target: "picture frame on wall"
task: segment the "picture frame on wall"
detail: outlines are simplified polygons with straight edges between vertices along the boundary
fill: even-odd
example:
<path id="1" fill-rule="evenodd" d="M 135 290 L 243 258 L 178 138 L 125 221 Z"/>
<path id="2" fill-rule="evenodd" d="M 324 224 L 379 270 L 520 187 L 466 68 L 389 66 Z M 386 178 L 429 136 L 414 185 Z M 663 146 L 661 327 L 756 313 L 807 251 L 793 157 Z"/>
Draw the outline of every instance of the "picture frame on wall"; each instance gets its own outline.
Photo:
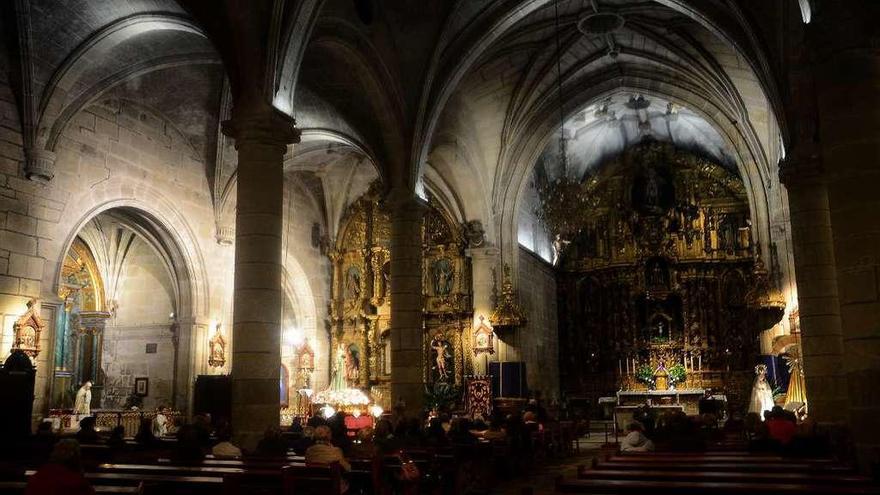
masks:
<path id="1" fill-rule="evenodd" d="M 136 377 L 135 380 L 135 391 L 136 395 L 143 397 L 147 396 L 149 391 L 149 377 Z"/>

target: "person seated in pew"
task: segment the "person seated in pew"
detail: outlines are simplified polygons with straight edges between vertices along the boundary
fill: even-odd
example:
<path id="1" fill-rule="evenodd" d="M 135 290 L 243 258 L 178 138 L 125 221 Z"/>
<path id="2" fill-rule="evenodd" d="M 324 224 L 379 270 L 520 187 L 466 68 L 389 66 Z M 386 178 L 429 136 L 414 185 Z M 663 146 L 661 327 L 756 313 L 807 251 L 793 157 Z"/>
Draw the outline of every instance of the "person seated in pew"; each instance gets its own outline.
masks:
<path id="1" fill-rule="evenodd" d="M 425 446 L 434 448 L 441 447 L 445 447 L 449 445 L 449 441 L 445 428 L 444 430 L 442 419 L 438 417 L 435 417 L 430 419 L 425 437 Z"/>
<path id="2" fill-rule="evenodd" d="M 307 449 L 305 455 L 305 462 L 308 464 L 325 464 L 338 463 L 346 473 L 351 470 L 351 465 L 346 459 L 341 449 L 334 446 L 331 441 L 332 437 L 332 433 L 329 427 L 325 426 L 318 426 L 314 432 L 314 438 L 315 444 Z"/>
<path id="3" fill-rule="evenodd" d="M 373 435 L 374 431 L 372 427 L 365 427 L 357 431 L 356 440 L 351 445 L 348 452 L 348 456 L 351 458 L 360 459 L 371 459 L 378 455 L 379 451 L 373 440 Z"/>
<path id="4" fill-rule="evenodd" d="M 292 442 L 291 447 L 296 454 L 300 455 L 304 455 L 305 451 L 314 444 L 313 437 L 315 427 L 309 426 L 305 426 L 301 436 Z"/>
<path id="5" fill-rule="evenodd" d="M 121 425 L 113 428 L 109 437 L 107 440 L 107 445 L 111 448 L 115 450 L 119 450 L 124 449 L 125 445 L 125 428 Z"/>
<path id="6" fill-rule="evenodd" d="M 57 441 L 57 438 L 52 429 L 52 423 L 45 421 L 39 424 L 37 431 L 32 440 L 31 445 L 31 455 L 33 459 L 42 463 L 48 459 Z"/>
<path id="7" fill-rule="evenodd" d="M 190 423 L 179 427 L 177 434 L 177 442 L 172 451 L 171 456 L 172 460 L 176 462 L 187 463 L 194 463 L 201 462 L 204 458 L 205 452 L 203 451 L 197 430 Z"/>
<path id="8" fill-rule="evenodd" d="M 240 448 L 234 445 L 231 441 L 232 436 L 230 428 L 227 427 L 221 430 L 218 430 L 217 434 L 219 441 L 217 444 L 212 447 L 211 454 L 217 459 L 230 459 L 239 458 L 242 456 L 242 452 Z"/>
<path id="9" fill-rule="evenodd" d="M 621 452 L 649 452 L 654 450 L 654 444 L 649 438 L 644 435 L 642 425 L 637 422 L 633 422 L 628 425 L 628 434 L 626 435 L 621 443 L 620 448 Z"/>
<path id="10" fill-rule="evenodd" d="M 34 475 L 29 478 L 24 495 L 93 495 L 95 491 L 82 473 L 81 453 L 79 444 L 76 440 L 64 439 L 55 444 L 47 464 L 43 465 Z"/>
<path id="11" fill-rule="evenodd" d="M 152 421 L 147 418 L 142 418 L 140 422 L 139 428 L 134 438 L 135 441 L 140 449 L 150 449 L 155 447 L 159 444 L 159 440 L 154 436 L 152 428 Z"/>
<path id="12" fill-rule="evenodd" d="M 264 433 L 264 437 L 259 441 L 254 454 L 258 456 L 275 457 L 284 457 L 287 452 L 287 447 L 286 443 L 281 435 L 280 428 L 274 425 L 267 428 Z"/>
<path id="13" fill-rule="evenodd" d="M 88 416 L 79 421 L 80 429 L 75 435 L 77 440 L 82 444 L 95 444 L 99 443 L 99 438 L 96 426 L 96 420 L 94 416 Z"/>
<path id="14" fill-rule="evenodd" d="M 786 414 L 782 407 L 777 405 L 773 407 L 765 422 L 767 429 L 769 438 L 774 441 L 778 442 L 781 447 L 784 447 L 790 443 L 797 430 L 795 421 L 790 416 Z"/>
<path id="15" fill-rule="evenodd" d="M 493 417 L 490 422 L 488 429 L 482 433 L 482 437 L 487 440 L 494 442 L 499 442 L 507 440 L 507 434 L 505 430 L 502 426 L 502 421 L 498 417 Z"/>
<path id="16" fill-rule="evenodd" d="M 153 436 L 160 439 L 165 436 L 168 432 L 168 419 L 166 415 L 166 409 L 164 406 L 160 406 L 155 416 L 152 421 L 152 432 Z"/>
<path id="17" fill-rule="evenodd" d="M 400 445 L 395 436 L 393 435 L 391 422 L 387 419 L 380 419 L 376 424 L 374 431 L 373 440 L 374 443 L 382 454 L 389 454 L 399 449 Z"/>

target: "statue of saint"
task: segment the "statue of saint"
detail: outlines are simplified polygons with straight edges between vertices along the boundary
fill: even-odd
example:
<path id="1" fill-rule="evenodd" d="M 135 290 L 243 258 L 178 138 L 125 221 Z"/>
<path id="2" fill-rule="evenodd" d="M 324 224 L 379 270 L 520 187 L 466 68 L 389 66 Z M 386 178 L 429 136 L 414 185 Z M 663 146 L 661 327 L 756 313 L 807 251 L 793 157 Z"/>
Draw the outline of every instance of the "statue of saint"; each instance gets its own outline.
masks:
<path id="1" fill-rule="evenodd" d="M 360 297 L 361 290 L 360 283 L 360 273 L 356 267 L 352 266 L 347 272 L 346 287 L 346 295 L 348 298 L 355 299 Z"/>
<path id="2" fill-rule="evenodd" d="M 764 420 L 764 412 L 772 409 L 774 405 L 772 390 L 766 378 L 767 367 L 763 364 L 759 364 L 755 368 L 756 377 L 752 389 L 749 408 L 748 412 L 752 413 L 756 413 Z"/>
<path id="3" fill-rule="evenodd" d="M 359 367 L 360 363 L 357 348 L 353 345 L 345 350 L 345 370 L 346 382 L 350 384 L 358 383 L 359 375 Z"/>
<path id="4" fill-rule="evenodd" d="M 448 371 L 446 367 L 446 357 L 447 343 L 439 339 L 434 339 L 430 347 L 436 352 L 435 362 L 439 377 L 440 380 L 445 380 L 448 375 Z"/>
<path id="5" fill-rule="evenodd" d="M 434 293 L 437 295 L 444 296 L 450 294 L 452 289 L 452 283 L 454 279 L 454 273 L 450 261 L 447 259 L 440 259 L 433 264 L 433 272 Z"/>
<path id="6" fill-rule="evenodd" d="M 331 390 L 342 390 L 347 388 L 345 373 L 346 373 L 346 350 L 344 344 L 340 342 L 337 346 L 334 358 L 333 374 L 331 384 Z"/>
<path id="7" fill-rule="evenodd" d="M 92 382 L 87 380 L 82 385 L 76 393 L 73 413 L 78 416 L 86 416 L 90 415 L 91 392 Z"/>

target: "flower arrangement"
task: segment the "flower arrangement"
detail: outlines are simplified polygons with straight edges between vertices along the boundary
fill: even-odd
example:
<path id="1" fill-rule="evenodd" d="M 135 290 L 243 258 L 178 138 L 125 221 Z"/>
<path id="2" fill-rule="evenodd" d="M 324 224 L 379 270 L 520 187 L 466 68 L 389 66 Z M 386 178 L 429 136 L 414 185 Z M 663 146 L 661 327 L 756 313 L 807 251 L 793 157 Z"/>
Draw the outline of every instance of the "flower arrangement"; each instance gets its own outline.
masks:
<path id="1" fill-rule="evenodd" d="M 654 371 L 649 365 L 645 364 L 639 367 L 638 367 L 635 374 L 637 379 L 641 382 L 645 384 L 649 387 L 655 386 Z"/>
<path id="2" fill-rule="evenodd" d="M 686 370 L 682 364 L 676 364 L 667 370 L 669 377 L 670 384 L 674 384 L 683 383 L 686 379 Z"/>

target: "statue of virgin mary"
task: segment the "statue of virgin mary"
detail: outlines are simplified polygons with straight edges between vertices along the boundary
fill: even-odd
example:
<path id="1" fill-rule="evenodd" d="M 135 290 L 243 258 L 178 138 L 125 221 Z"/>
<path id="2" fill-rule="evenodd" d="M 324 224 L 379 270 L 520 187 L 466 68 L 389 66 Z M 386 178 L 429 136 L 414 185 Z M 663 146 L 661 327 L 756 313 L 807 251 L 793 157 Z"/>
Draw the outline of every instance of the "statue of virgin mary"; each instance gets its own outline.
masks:
<path id="1" fill-rule="evenodd" d="M 756 377 L 752 389 L 750 403 L 748 412 L 753 412 L 758 414 L 764 420 L 764 411 L 771 410 L 774 405 L 772 390 L 766 378 L 767 367 L 763 364 L 759 364 L 755 368 Z"/>
<path id="2" fill-rule="evenodd" d="M 330 389 L 334 390 L 342 390 L 347 388 L 346 377 L 346 350 L 344 344 L 339 343 L 336 349 L 336 352 L 334 358 L 333 372 Z"/>

